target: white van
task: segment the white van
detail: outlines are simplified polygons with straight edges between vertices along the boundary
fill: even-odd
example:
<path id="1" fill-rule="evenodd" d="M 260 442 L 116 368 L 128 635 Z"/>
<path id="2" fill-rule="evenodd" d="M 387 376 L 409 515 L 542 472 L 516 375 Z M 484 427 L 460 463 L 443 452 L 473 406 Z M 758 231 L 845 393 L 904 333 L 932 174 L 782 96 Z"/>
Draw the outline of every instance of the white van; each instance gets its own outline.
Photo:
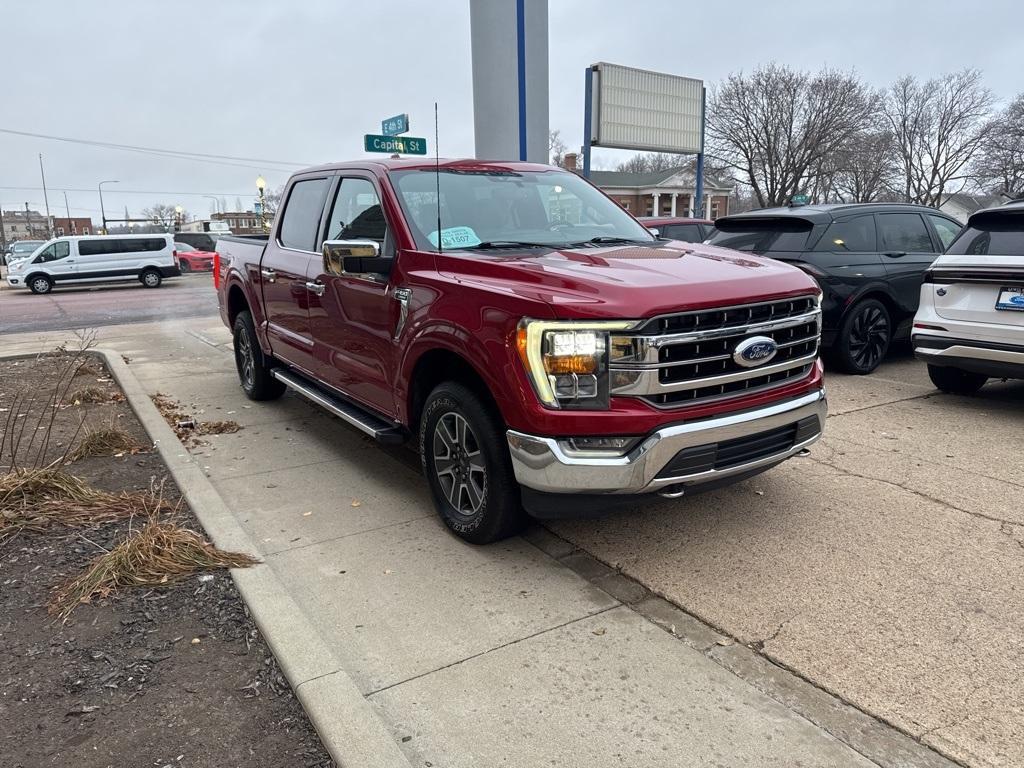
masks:
<path id="1" fill-rule="evenodd" d="M 55 285 L 62 285 L 131 280 L 138 280 L 147 288 L 159 287 L 164 278 L 178 276 L 180 272 L 175 260 L 172 234 L 146 234 L 141 235 L 91 236 L 60 237 L 49 241 L 30 258 L 13 265 L 8 269 L 7 282 L 14 287 L 28 287 L 33 293 L 42 294 L 49 293 Z"/>

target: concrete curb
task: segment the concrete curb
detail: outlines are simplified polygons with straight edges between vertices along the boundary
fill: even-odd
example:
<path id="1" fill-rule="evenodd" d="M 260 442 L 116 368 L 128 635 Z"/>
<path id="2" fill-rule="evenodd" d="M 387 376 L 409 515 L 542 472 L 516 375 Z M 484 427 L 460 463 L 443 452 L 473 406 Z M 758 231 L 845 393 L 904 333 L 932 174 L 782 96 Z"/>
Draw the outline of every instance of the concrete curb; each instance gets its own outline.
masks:
<path id="1" fill-rule="evenodd" d="M 342 768 L 412 768 L 383 721 L 343 668 L 267 564 L 248 569 L 235 569 L 231 572 L 240 594 L 331 757 Z M 147 393 L 118 353 L 103 349 L 95 349 L 121 387 L 129 404 L 154 443 L 182 494 L 212 540 L 218 547 L 259 556 L 259 552 L 203 471 L 167 424 Z"/>

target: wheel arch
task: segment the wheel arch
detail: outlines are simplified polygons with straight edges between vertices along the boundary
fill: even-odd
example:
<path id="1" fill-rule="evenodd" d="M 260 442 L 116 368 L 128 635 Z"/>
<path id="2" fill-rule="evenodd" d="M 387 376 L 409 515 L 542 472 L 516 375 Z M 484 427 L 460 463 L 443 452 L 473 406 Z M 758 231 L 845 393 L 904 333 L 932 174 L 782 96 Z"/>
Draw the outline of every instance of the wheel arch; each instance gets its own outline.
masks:
<path id="1" fill-rule="evenodd" d="M 420 417 L 427 398 L 432 390 L 441 383 L 448 381 L 461 383 L 477 395 L 486 404 L 493 409 L 495 414 L 504 422 L 504 418 L 496 397 L 485 377 L 466 357 L 453 349 L 442 346 L 435 346 L 425 349 L 416 356 L 411 366 L 405 396 L 405 420 L 410 431 L 414 433 L 418 430 Z"/>

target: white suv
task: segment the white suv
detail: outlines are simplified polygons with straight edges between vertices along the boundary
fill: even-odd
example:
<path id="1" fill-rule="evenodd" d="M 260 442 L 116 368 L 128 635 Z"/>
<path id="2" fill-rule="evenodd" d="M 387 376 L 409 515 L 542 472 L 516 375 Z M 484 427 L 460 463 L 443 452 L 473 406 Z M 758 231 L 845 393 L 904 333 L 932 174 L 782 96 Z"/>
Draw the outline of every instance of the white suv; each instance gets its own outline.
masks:
<path id="1" fill-rule="evenodd" d="M 936 260 L 926 274 L 921 293 L 920 307 L 914 319 L 912 341 L 916 356 L 927 363 L 931 380 L 940 390 L 961 394 L 975 393 L 990 378 L 1024 378 L 1024 201 L 1017 201 L 976 212 L 945 253 Z"/>

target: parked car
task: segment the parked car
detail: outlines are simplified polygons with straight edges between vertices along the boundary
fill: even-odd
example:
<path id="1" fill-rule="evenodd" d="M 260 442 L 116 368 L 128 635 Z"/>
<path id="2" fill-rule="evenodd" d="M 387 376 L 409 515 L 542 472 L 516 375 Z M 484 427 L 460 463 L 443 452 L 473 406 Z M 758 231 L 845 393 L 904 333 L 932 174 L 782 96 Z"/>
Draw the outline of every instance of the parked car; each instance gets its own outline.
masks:
<path id="1" fill-rule="evenodd" d="M 172 236 L 163 234 L 146 235 L 82 236 L 60 237 L 49 241 L 30 258 L 16 263 L 8 269 L 7 283 L 15 288 L 25 287 L 37 294 L 48 294 L 55 285 L 138 280 L 147 288 L 159 287 L 163 279 L 179 275 L 180 271 L 175 263 Z"/>
<path id="2" fill-rule="evenodd" d="M 519 530 L 526 510 L 540 517 L 590 512 L 650 493 L 673 497 L 750 477 L 804 450 L 821 435 L 827 407 L 818 355 L 820 292 L 812 279 L 790 265 L 718 248 L 661 241 L 581 176 L 548 166 L 514 162 L 385 160 L 321 166 L 292 176 L 269 237 L 220 237 L 215 277 L 222 319 L 233 331 L 236 363 L 243 391 L 252 401 L 278 398 L 288 386 L 381 442 L 416 440 L 435 507 L 451 530 L 470 542 L 489 542 Z"/>
<path id="3" fill-rule="evenodd" d="M 823 292 L 823 353 L 840 369 L 851 374 L 869 374 L 883 361 L 893 341 L 907 338 L 919 302 L 921 282 L 928 267 L 959 233 L 962 224 L 933 208 L 907 204 L 844 204 L 836 205 L 809 205 L 757 210 L 715 219 L 715 230 L 708 243 L 766 256 L 795 265 L 816 279 Z"/>
<path id="4" fill-rule="evenodd" d="M 175 261 L 182 273 L 212 271 L 215 252 L 200 250 L 187 243 L 175 240 L 174 245 L 174 253 Z"/>
<path id="5" fill-rule="evenodd" d="M 702 242 L 710 236 L 714 229 L 714 221 L 703 219 L 676 217 L 640 217 L 639 221 L 652 230 L 656 230 L 658 235 L 663 238 L 696 243 Z"/>
<path id="6" fill-rule="evenodd" d="M 178 232 L 174 234 L 174 240 L 179 243 L 185 243 L 199 250 L 209 252 L 216 252 L 216 247 L 217 239 L 225 233 L 213 232 Z M 226 234 L 230 234 L 229 230 Z"/>
<path id="7" fill-rule="evenodd" d="M 4 262 L 9 266 L 15 262 L 29 257 L 36 249 L 45 244 L 46 241 L 40 240 L 23 240 L 10 243 L 4 255 Z"/>
<path id="8" fill-rule="evenodd" d="M 940 390 L 961 394 L 975 393 L 990 378 L 1024 378 L 1024 200 L 973 213 L 959 236 L 927 272 L 921 291 L 920 307 L 914 320 L 912 338 L 915 355 L 927 363 L 931 380 Z"/>

